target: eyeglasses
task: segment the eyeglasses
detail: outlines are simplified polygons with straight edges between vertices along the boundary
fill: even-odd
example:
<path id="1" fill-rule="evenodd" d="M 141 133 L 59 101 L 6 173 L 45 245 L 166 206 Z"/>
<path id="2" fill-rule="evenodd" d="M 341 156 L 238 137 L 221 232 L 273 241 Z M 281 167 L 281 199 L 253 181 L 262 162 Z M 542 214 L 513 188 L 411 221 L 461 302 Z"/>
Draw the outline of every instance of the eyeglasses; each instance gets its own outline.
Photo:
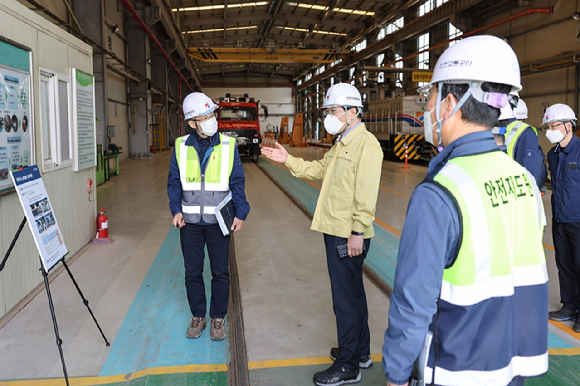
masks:
<path id="1" fill-rule="evenodd" d="M 558 128 L 559 126 L 565 124 L 562 122 L 558 122 L 558 123 L 551 125 L 546 125 L 546 129 L 549 130 L 554 130 Z"/>
<path id="2" fill-rule="evenodd" d="M 197 123 L 201 123 L 213 118 L 217 117 L 216 116 L 215 112 L 213 112 L 199 117 L 190 119 L 190 121 Z"/>
<path id="3" fill-rule="evenodd" d="M 338 109 L 337 107 L 337 110 L 328 109 L 324 110 L 324 117 L 330 115 L 338 117 L 342 116 L 345 112 L 344 113 L 344 109 Z"/>

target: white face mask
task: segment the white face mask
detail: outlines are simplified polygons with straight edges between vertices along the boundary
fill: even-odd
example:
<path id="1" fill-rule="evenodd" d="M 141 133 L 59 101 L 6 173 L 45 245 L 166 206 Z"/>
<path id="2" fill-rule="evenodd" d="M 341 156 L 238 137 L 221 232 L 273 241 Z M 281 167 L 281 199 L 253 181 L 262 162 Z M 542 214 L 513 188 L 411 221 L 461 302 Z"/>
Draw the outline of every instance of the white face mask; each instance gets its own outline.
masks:
<path id="1" fill-rule="evenodd" d="M 212 136 L 217 132 L 218 126 L 217 120 L 215 117 L 207 120 L 203 122 L 197 124 L 202 134 L 206 135 L 211 137 Z"/>
<path id="2" fill-rule="evenodd" d="M 434 124 L 431 121 L 431 115 L 434 110 L 435 110 L 435 106 L 433 109 L 429 111 L 425 111 L 423 116 L 424 116 L 423 122 L 424 124 L 424 131 L 425 141 L 433 145 L 434 146 L 439 146 L 434 142 L 433 133 L 433 128 Z"/>
<path id="3" fill-rule="evenodd" d="M 339 118 L 333 115 L 327 115 L 324 120 L 324 126 L 327 132 L 331 134 L 332 135 L 336 135 L 342 128 L 345 123 L 341 121 L 340 120 Z"/>
<path id="4" fill-rule="evenodd" d="M 564 134 L 559 130 L 549 130 L 546 132 L 546 136 L 549 141 L 553 144 L 555 144 L 561 142 L 564 138 Z"/>

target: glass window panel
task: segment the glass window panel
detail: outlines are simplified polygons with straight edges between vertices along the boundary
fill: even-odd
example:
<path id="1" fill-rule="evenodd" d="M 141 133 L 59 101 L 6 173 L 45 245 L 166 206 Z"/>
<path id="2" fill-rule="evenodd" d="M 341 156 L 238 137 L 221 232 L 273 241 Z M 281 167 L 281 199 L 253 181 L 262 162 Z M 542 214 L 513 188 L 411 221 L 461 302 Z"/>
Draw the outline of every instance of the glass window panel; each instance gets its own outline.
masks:
<path id="1" fill-rule="evenodd" d="M 43 160 L 51 160 L 51 145 L 50 147 L 51 140 L 50 136 L 51 132 L 50 121 L 51 123 L 50 111 L 49 88 L 49 78 L 45 76 L 41 76 L 40 85 L 40 106 L 41 124 L 42 144 Z"/>
<path id="2" fill-rule="evenodd" d="M 69 112 L 68 108 L 69 104 L 68 83 L 63 81 L 59 80 L 58 85 L 59 116 L 60 132 L 61 161 L 65 161 L 71 159 L 70 142 Z"/>

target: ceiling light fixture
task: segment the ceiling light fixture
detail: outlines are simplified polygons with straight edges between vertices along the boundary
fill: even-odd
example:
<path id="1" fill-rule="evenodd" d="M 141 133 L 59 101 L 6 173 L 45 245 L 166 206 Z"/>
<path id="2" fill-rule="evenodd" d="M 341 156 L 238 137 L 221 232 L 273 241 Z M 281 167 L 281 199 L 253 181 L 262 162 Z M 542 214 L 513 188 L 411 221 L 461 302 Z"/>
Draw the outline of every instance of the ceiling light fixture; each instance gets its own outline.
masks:
<path id="1" fill-rule="evenodd" d="M 580 13 L 578 12 L 574 12 L 572 15 L 572 19 L 576 20 L 576 21 L 580 20 Z"/>
<path id="2" fill-rule="evenodd" d="M 269 2 L 263 1 L 261 2 L 251 2 L 234 4 L 220 5 L 199 6 L 195 7 L 173 8 L 172 11 L 175 12 L 204 11 L 207 10 L 211 10 L 229 8 L 255 7 L 260 6 L 267 6 Z"/>
<path id="3" fill-rule="evenodd" d="M 196 30 L 187 31 L 183 31 L 182 34 L 190 34 L 199 33 L 224 31 L 224 30 L 224 28 L 220 28 L 216 29 Z M 245 30 L 256 28 L 258 28 L 258 26 L 246 26 L 244 27 L 235 27 L 227 28 L 225 29 L 226 31 Z"/>

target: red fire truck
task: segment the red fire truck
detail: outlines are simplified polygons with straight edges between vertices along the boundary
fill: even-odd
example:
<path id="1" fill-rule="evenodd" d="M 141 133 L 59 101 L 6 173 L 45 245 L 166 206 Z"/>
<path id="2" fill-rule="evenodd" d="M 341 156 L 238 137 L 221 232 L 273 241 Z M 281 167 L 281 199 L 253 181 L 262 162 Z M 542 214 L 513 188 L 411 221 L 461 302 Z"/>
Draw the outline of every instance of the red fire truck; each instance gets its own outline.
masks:
<path id="1" fill-rule="evenodd" d="M 257 162 L 260 152 L 260 145 L 261 140 L 258 107 L 259 100 L 257 102 L 252 98 L 248 97 L 248 94 L 239 95 L 233 94 L 226 94 L 226 98 L 220 98 L 218 113 L 218 129 L 220 133 L 231 136 L 236 137 L 240 156 L 250 156 L 253 162 Z M 267 109 L 265 112 L 267 117 Z"/>

